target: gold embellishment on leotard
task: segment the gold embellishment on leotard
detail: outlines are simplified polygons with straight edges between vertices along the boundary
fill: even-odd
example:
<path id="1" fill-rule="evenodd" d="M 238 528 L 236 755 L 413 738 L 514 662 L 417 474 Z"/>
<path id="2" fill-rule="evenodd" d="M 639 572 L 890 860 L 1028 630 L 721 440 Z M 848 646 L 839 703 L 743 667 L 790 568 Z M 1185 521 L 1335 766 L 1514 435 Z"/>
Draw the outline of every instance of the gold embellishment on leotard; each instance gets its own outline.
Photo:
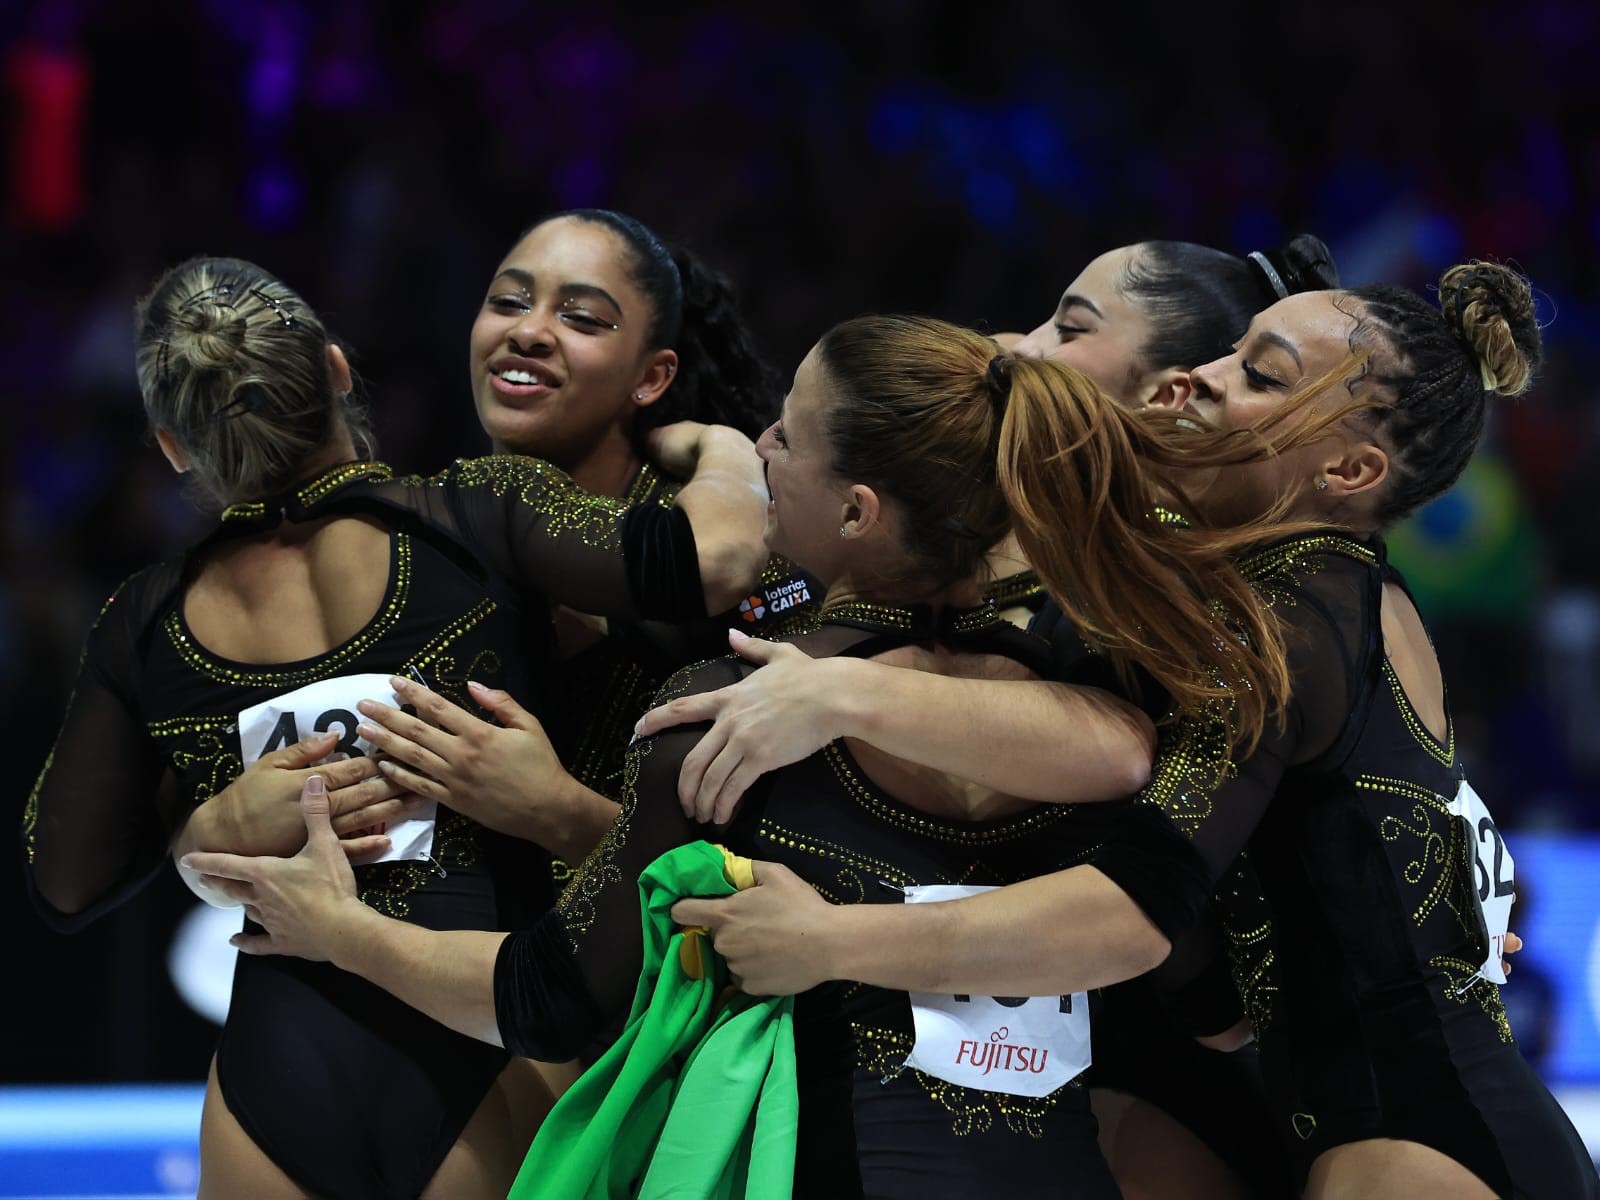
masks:
<path id="1" fill-rule="evenodd" d="M 915 885 L 917 880 L 884 860 L 855 851 L 836 842 L 791 830 L 763 816 L 758 829 L 758 839 L 766 840 L 790 853 L 812 855 L 831 862 L 839 868 L 835 888 L 814 884 L 817 890 L 834 903 L 864 903 L 867 899 L 867 881 L 880 879 L 903 887 Z"/>
<path id="2" fill-rule="evenodd" d="M 574 871 L 570 881 L 558 897 L 556 907 L 561 912 L 572 950 L 578 952 L 577 939 L 594 925 L 596 919 L 595 900 L 609 887 L 621 884 L 622 876 L 616 861 L 619 852 L 625 844 L 638 803 L 637 786 L 643 764 L 654 748 L 655 738 L 646 738 L 631 744 L 625 757 L 619 813 L 594 850 Z M 677 671 L 656 694 L 655 705 L 663 704 L 687 692 L 695 678 L 697 666 Z"/>
<path id="3" fill-rule="evenodd" d="M 643 463 L 623 499 L 627 505 L 632 506 L 647 503 L 654 503 L 663 508 L 669 509 L 673 507 L 679 486 L 678 482 L 667 480 L 652 464 Z"/>
<path id="4" fill-rule="evenodd" d="M 1441 750 L 1436 739 L 1429 733 L 1416 713 L 1392 665 L 1386 658 L 1383 662 L 1383 670 L 1401 717 L 1420 747 L 1447 768 L 1453 768 L 1455 764 L 1455 731 L 1453 722 L 1447 722 L 1447 742 L 1445 748 Z"/>
<path id="5" fill-rule="evenodd" d="M 915 631 L 914 613 L 909 609 L 867 602 L 845 602 L 824 607 L 820 614 L 822 621 L 858 622 L 887 630 L 910 632 Z"/>
<path id="6" fill-rule="evenodd" d="M 480 624 L 496 611 L 496 603 L 486 597 L 466 613 L 453 620 L 420 651 L 406 661 L 396 673 L 421 678 L 429 688 L 469 711 L 476 707 L 465 688 L 466 681 L 489 682 L 503 671 L 499 654 L 492 650 L 481 650 L 463 667 L 449 649 L 455 642 Z"/>
<path id="7" fill-rule="evenodd" d="M 1303 1141 L 1308 1141 L 1314 1136 L 1317 1128 L 1317 1120 L 1313 1113 L 1295 1112 L 1291 1117 L 1291 1126 L 1296 1136 Z"/>
<path id="8" fill-rule="evenodd" d="M 1234 707 L 1231 700 L 1214 700 L 1208 706 L 1204 714 L 1180 718 L 1165 735 L 1149 781 L 1135 802 L 1156 806 L 1182 835 L 1193 838 L 1213 811 L 1213 796 L 1218 787 L 1237 772 L 1229 751 L 1229 715 Z"/>
<path id="9" fill-rule="evenodd" d="M 1253 582 L 1273 577 L 1284 577 L 1298 584 L 1321 569 L 1320 564 L 1311 560 L 1316 556 L 1332 553 L 1356 560 L 1370 566 L 1376 566 L 1379 560 L 1375 552 L 1355 539 L 1334 533 L 1317 533 L 1283 542 L 1246 556 L 1240 560 L 1239 569 L 1246 578 Z"/>
<path id="10" fill-rule="evenodd" d="M 355 868 L 359 900 L 381 913 L 402 920 L 409 916 L 409 896 L 436 879 L 444 878 L 451 868 L 469 868 L 477 865 L 479 860 L 478 826 L 460 814 L 441 806 L 438 811 L 430 860 L 370 864 Z"/>
<path id="11" fill-rule="evenodd" d="M 1253 1030 L 1258 1037 L 1271 1027 L 1278 991 L 1274 952 L 1271 942 L 1273 925 L 1261 895 L 1261 889 L 1247 851 L 1243 851 L 1219 883 L 1216 899 L 1222 928 L 1227 944 L 1231 976 Z M 1247 927 L 1240 917 L 1254 924 Z"/>
<path id="12" fill-rule="evenodd" d="M 933 1077 L 904 1064 L 914 1045 L 914 1038 L 903 1032 L 851 1022 L 857 1066 L 883 1079 L 905 1074 L 914 1078 L 930 1098 L 950 1115 L 952 1131 L 958 1136 L 988 1133 L 994 1126 L 997 1114 L 1012 1133 L 1037 1139 L 1046 1137 L 1045 1119 L 1071 1089 L 1083 1086 L 1075 1079 L 1043 1097 L 1027 1097 L 965 1088 Z"/>
<path id="13" fill-rule="evenodd" d="M 165 753 L 174 770 L 188 777 L 201 772 L 190 784 L 190 801 L 196 807 L 222 791 L 243 771 L 243 764 L 238 749 L 236 718 L 232 716 L 214 717 L 183 717 L 148 723 L 146 729 L 153 739 L 166 743 Z"/>
<path id="14" fill-rule="evenodd" d="M 1443 991 L 1446 998 L 1463 1005 L 1470 999 L 1478 1005 L 1489 1018 L 1502 1042 L 1510 1045 L 1515 1041 L 1498 985 L 1477 975 L 1479 965 L 1453 956 L 1441 955 L 1428 960 L 1428 965 L 1439 971 L 1444 976 Z"/>
<path id="15" fill-rule="evenodd" d="M 1424 894 L 1410 915 L 1420 927 L 1442 901 L 1453 911 L 1463 932 L 1470 935 L 1474 926 L 1452 899 L 1453 889 L 1457 889 L 1459 864 L 1463 861 L 1461 824 L 1450 816 L 1448 799 L 1428 789 L 1404 780 L 1364 774 L 1354 780 L 1354 786 L 1361 790 L 1378 792 L 1411 801 L 1410 822 L 1400 815 L 1388 814 L 1378 820 L 1378 832 L 1385 842 L 1396 843 L 1404 835 L 1409 835 L 1420 843 L 1416 851 L 1417 857 L 1405 864 L 1401 874 L 1407 884 L 1426 887 Z"/>
<path id="16" fill-rule="evenodd" d="M 308 509 L 335 492 L 354 482 L 393 478 L 392 469 L 383 463 L 365 461 L 342 464 L 322 474 L 296 491 L 295 495 L 300 507 Z M 268 513 L 268 503 L 261 501 L 249 501 L 230 505 L 222 511 L 221 518 L 224 522 L 262 520 Z"/>
<path id="17" fill-rule="evenodd" d="M 178 610 L 174 609 L 163 623 L 164 630 L 184 663 L 194 671 L 213 680 L 241 687 L 294 687 L 332 676 L 367 650 L 390 630 L 408 602 L 412 578 L 412 548 L 409 536 L 398 532 L 393 535 L 395 583 L 375 617 L 353 638 L 324 655 L 318 656 L 312 665 L 288 670 L 264 670 L 242 669 L 218 662 L 205 653 L 188 635 Z"/>
<path id="18" fill-rule="evenodd" d="M 985 601 L 999 610 L 1014 607 L 1045 594 L 1046 588 L 1036 573 L 1030 569 L 996 580 L 987 591 Z"/>
<path id="19" fill-rule="evenodd" d="M 1072 818 L 1073 805 L 1044 805 L 988 828 L 973 828 L 966 824 L 942 820 L 891 805 L 877 788 L 856 774 L 841 743 L 835 742 L 824 748 L 825 758 L 840 783 L 851 798 L 882 824 L 935 840 L 970 846 L 1000 844 L 1031 836 L 1038 830 Z"/>
<path id="20" fill-rule="evenodd" d="M 484 487 L 497 497 L 515 494 L 520 502 L 544 518 L 542 532 L 552 540 L 572 531 L 585 545 L 598 549 L 620 552 L 622 519 L 629 505 L 617 498 L 600 496 L 584 491 L 564 473 L 541 460 L 519 456 L 498 455 L 474 459 L 460 459 L 453 465 L 453 477 L 461 489 Z"/>
<path id="21" fill-rule="evenodd" d="M 1180 514 L 1161 506 L 1157 506 L 1151 511 L 1158 523 L 1187 528 L 1190 524 L 1189 520 Z"/>

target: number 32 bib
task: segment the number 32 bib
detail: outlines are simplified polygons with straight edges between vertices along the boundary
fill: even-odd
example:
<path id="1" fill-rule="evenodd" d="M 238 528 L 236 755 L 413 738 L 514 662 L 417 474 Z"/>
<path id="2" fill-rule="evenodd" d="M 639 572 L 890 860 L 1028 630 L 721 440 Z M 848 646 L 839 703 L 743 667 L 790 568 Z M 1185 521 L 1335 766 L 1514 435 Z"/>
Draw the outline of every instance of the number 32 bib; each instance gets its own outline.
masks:
<path id="1" fill-rule="evenodd" d="M 362 674 L 328 678 L 273 698 L 239 713 L 238 724 L 242 762 L 247 767 L 267 754 L 317 733 L 337 731 L 341 736 L 334 752 L 355 756 L 371 754 L 373 747 L 355 733 L 361 719 L 355 707 L 360 700 L 369 699 L 395 707 L 401 707 L 389 684 L 389 674 Z M 376 862 L 427 860 L 432 851 L 437 803 L 428 801 L 411 818 L 390 824 L 381 831 L 391 839 L 391 847 Z"/>
<path id="2" fill-rule="evenodd" d="M 915 1026 L 915 1043 L 905 1065 L 945 1081 L 976 1090 L 1034 1097 L 1046 1096 L 1085 1071 L 1091 1062 L 1089 1013 L 1086 993 L 1032 997 L 1001 997 L 916 993 L 909 994 Z M 994 890 L 983 886 L 937 885 L 906 887 L 906 903 L 955 900 Z"/>
<path id="3" fill-rule="evenodd" d="M 1486 806 L 1470 784 L 1463 780 L 1449 808 L 1451 816 L 1463 822 L 1466 836 L 1464 866 L 1472 881 L 1481 935 L 1485 938 L 1487 954 L 1477 971 L 1477 976 L 1497 984 L 1506 983 L 1506 977 L 1502 969 L 1502 952 L 1514 896 L 1514 862 Z"/>

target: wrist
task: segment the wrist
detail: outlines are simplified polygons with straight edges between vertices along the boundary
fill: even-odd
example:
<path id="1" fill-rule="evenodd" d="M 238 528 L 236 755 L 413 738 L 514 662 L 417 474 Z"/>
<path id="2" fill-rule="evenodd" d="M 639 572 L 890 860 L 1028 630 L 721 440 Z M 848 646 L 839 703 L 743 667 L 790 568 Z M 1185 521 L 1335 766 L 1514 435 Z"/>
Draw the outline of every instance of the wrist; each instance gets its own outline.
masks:
<path id="1" fill-rule="evenodd" d="M 817 661 L 812 699 L 818 713 L 821 730 L 830 741 L 843 737 L 854 737 L 875 745 L 874 730 L 879 706 L 871 702 L 875 664 L 863 659 L 833 658 Z"/>
<path id="2" fill-rule="evenodd" d="M 364 904 L 355 894 L 341 897 L 327 914 L 323 927 L 325 931 L 327 958 L 332 965 L 353 974 L 366 976 L 375 952 L 379 952 L 390 919 Z"/>

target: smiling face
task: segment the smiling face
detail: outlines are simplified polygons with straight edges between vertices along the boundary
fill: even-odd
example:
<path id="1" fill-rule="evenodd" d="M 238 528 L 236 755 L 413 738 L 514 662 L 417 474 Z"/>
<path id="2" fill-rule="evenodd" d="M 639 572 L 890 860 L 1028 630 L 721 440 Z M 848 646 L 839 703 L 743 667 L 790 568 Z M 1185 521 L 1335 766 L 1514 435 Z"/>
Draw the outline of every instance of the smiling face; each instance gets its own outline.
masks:
<path id="1" fill-rule="evenodd" d="M 657 398 L 669 382 L 677 359 L 671 350 L 650 350 L 645 344 L 654 315 L 649 299 L 632 283 L 623 242 L 605 226 L 565 216 L 537 225 L 507 254 L 491 283 L 470 337 L 472 387 L 479 418 L 497 451 L 537 455 L 573 472 L 602 445 L 627 445 L 635 410 Z"/>
<path id="2" fill-rule="evenodd" d="M 770 498 L 764 535 L 767 547 L 799 564 L 826 583 L 835 577 L 842 548 L 838 530 L 848 509 L 847 487 L 833 472 L 823 425 L 830 402 L 818 351 L 814 346 L 798 367 L 778 420 L 768 427 L 757 443 L 757 451 L 764 463 Z"/>
<path id="3" fill-rule="evenodd" d="M 1280 301 L 1258 315 L 1232 353 L 1189 373 L 1194 391 L 1185 406 L 1206 423 L 1220 429 L 1259 428 L 1299 391 L 1329 375 L 1349 356 L 1357 322 L 1345 292 L 1321 291 L 1299 294 Z M 1225 468 L 1201 490 L 1213 521 L 1243 520 L 1267 510 L 1281 495 L 1297 496 L 1291 516 L 1328 516 L 1345 503 L 1369 504 L 1371 489 L 1381 482 L 1388 458 L 1349 417 L 1329 429 L 1326 436 L 1258 463 Z M 1338 382 L 1306 405 L 1305 420 L 1328 414 L 1352 400 L 1352 392 Z"/>
<path id="4" fill-rule="evenodd" d="M 1143 401 L 1144 372 L 1138 353 L 1151 334 L 1149 321 L 1138 307 L 1123 294 L 1120 284 L 1137 246 L 1125 246 L 1097 257 L 1071 282 L 1050 319 L 1032 331 L 1013 348 L 1016 353 L 1055 360 L 1081 371 L 1124 407 L 1138 407 Z"/>

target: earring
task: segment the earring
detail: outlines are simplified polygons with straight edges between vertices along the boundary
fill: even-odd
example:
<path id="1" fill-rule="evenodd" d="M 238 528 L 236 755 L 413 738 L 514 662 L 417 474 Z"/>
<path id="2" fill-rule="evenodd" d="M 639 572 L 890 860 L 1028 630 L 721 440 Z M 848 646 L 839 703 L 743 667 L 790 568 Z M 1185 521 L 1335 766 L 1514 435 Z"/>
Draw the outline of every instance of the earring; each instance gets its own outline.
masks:
<path id="1" fill-rule="evenodd" d="M 846 527 L 842 524 L 839 529 L 839 534 L 841 538 L 845 538 L 847 536 Z"/>
<path id="2" fill-rule="evenodd" d="M 1324 478 L 1319 478 L 1316 482 L 1316 488 L 1320 491 L 1325 491 L 1328 486 L 1327 480 Z"/>
<path id="3" fill-rule="evenodd" d="M 635 393 L 635 401 L 641 402 L 644 400 L 645 396 L 644 392 L 640 391 Z"/>

